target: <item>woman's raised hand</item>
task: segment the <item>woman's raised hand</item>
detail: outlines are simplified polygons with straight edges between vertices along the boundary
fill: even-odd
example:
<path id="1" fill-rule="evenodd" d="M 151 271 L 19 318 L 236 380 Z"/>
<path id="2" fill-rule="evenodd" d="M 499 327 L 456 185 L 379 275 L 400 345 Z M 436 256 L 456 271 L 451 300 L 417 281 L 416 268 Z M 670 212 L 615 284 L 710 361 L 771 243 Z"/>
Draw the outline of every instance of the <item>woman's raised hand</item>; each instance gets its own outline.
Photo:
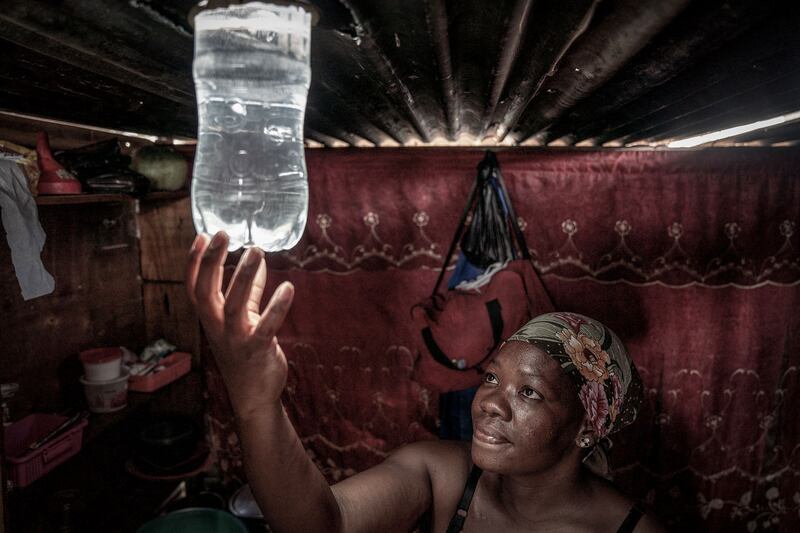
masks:
<path id="1" fill-rule="evenodd" d="M 227 254 L 228 236 L 220 231 L 211 239 L 206 235 L 198 235 L 191 248 L 186 277 L 186 283 L 189 296 L 197 311 L 215 356 L 215 360 L 225 382 L 234 411 L 238 417 L 247 417 L 278 401 L 285 386 L 287 373 L 287 360 L 275 336 L 291 306 L 295 288 L 287 281 L 276 289 L 264 311 L 260 312 L 260 304 L 266 284 L 267 270 L 263 254 L 258 248 L 249 248 L 241 257 L 226 292 L 222 292 L 224 265 Z"/>

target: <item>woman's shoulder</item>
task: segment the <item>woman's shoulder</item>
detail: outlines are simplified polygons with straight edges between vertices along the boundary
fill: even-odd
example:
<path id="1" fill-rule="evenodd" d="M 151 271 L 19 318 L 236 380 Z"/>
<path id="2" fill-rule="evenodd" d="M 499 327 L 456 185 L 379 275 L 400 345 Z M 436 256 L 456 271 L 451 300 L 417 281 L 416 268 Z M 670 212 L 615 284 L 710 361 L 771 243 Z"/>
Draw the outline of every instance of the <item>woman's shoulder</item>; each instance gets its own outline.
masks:
<path id="1" fill-rule="evenodd" d="M 456 472 L 461 471 L 465 472 L 465 478 L 471 466 L 470 446 L 468 442 L 441 440 L 425 440 L 407 444 L 394 451 L 390 457 L 391 460 L 416 463 L 424 465 L 433 476 L 440 472 L 446 472 L 451 476 Z"/>
<path id="2" fill-rule="evenodd" d="M 420 464 L 424 464 L 430 485 L 431 495 L 431 505 L 428 516 L 423 520 L 433 530 L 443 530 L 453 514 L 463 491 L 472 466 L 471 455 L 471 443 L 458 441 L 441 440 L 439 441 L 422 441 L 407 445 L 397 451 L 393 456 L 405 456 L 405 460 L 410 460 Z"/>
<path id="3" fill-rule="evenodd" d="M 472 468 L 470 446 L 469 442 L 442 440 L 426 440 L 405 445 L 396 451 L 390 456 L 389 461 L 396 461 L 406 465 L 411 465 L 415 468 L 424 468 L 433 492 L 434 506 L 447 505 L 452 501 L 457 501 Z"/>

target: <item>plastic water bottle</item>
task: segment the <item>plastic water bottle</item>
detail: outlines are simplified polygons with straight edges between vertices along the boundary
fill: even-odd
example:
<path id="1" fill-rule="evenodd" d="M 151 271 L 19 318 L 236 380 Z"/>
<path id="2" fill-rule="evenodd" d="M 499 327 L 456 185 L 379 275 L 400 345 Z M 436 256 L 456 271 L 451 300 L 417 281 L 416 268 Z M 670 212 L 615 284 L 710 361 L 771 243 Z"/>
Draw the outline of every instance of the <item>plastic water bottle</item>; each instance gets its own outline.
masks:
<path id="1" fill-rule="evenodd" d="M 310 79 L 309 53 L 311 14 L 297 6 L 280 6 L 255 2 L 199 12 L 195 20 L 195 52 L 193 68 L 199 115 L 198 141 L 192 185 L 192 210 L 196 231 L 212 234 L 223 229 L 230 237 L 230 250 L 253 246 L 272 251 L 291 248 L 301 238 L 307 218 L 308 192 L 303 143 L 303 120 Z"/>

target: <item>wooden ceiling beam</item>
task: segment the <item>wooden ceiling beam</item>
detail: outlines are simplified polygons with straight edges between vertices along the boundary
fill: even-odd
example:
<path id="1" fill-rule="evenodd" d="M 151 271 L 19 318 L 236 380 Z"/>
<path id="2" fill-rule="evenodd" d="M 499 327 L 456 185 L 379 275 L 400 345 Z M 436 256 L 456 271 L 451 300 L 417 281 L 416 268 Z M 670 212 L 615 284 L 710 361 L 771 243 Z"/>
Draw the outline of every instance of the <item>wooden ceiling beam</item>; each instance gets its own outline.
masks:
<path id="1" fill-rule="evenodd" d="M 489 2 L 482 0 L 464 0 L 448 4 L 449 35 L 453 64 L 454 85 L 459 94 L 458 103 L 460 129 L 456 134 L 457 139 L 463 136 L 473 140 L 482 138 L 492 81 L 498 70 L 498 60 L 502 54 L 504 45 L 503 38 L 509 25 L 511 12 L 517 0 L 496 0 Z"/>
<path id="2" fill-rule="evenodd" d="M 649 114 L 645 120 L 638 120 L 598 138 L 603 142 L 607 142 L 611 138 L 631 142 L 655 136 L 664 131 L 674 129 L 676 124 L 686 124 L 696 118 L 706 116 L 716 110 L 739 105 L 747 106 L 749 102 L 756 107 L 759 101 L 770 98 L 773 93 L 782 91 L 784 86 L 797 79 L 800 72 L 800 63 L 795 52 L 789 51 L 775 57 L 751 65 L 748 69 L 739 70 L 733 77 L 724 79 L 702 91 L 698 91 L 686 98 L 672 105 L 666 106 L 654 113 Z"/>
<path id="3" fill-rule="evenodd" d="M 575 142 L 591 138 L 602 144 L 631 134 L 656 122 L 652 116 L 662 112 L 662 121 L 693 108 L 699 99 L 700 103 L 713 101 L 715 91 L 723 99 L 730 91 L 746 89 L 748 85 L 763 83 L 785 72 L 785 66 L 795 64 L 797 48 L 800 44 L 800 36 L 794 27 L 798 21 L 797 15 L 787 12 L 776 21 L 772 18 L 750 29 L 729 45 L 710 54 L 675 77 L 599 120 L 587 124 L 570 133 Z M 683 111 L 669 111 L 670 106 L 682 106 Z"/>
<path id="4" fill-rule="evenodd" d="M 499 59 L 492 78 L 491 88 L 489 98 L 483 117 L 483 121 L 479 137 L 483 138 L 491 123 L 498 103 L 503 93 L 515 62 L 518 57 L 533 6 L 533 0 L 516 0 L 511 15 L 508 21 Z"/>
<path id="5" fill-rule="evenodd" d="M 593 125 L 605 117 L 664 83 L 722 46 L 765 18 L 774 6 L 760 0 L 730 0 L 721 8 L 716 2 L 701 2 L 692 4 L 648 46 L 607 83 L 580 102 L 545 132 L 543 138 L 546 143 Z M 585 139 L 577 136 L 572 143 Z"/>
<path id="6" fill-rule="evenodd" d="M 306 116 L 309 123 L 314 125 L 314 130 L 339 140 L 349 145 L 354 146 L 359 144 L 363 139 L 352 133 L 343 129 L 337 124 L 321 113 L 313 107 L 307 105 L 306 110 Z"/>
<path id="7" fill-rule="evenodd" d="M 603 85 L 642 49 L 685 8 L 689 0 L 622 0 L 614 5 L 615 9 L 592 26 L 568 54 L 556 74 L 546 82 L 544 89 L 526 109 L 515 130 L 514 137 L 518 142 L 522 142 L 542 131 L 580 101 Z"/>
<path id="8" fill-rule="evenodd" d="M 780 80 L 761 94 L 755 90 L 718 103 L 700 112 L 693 113 L 664 125 L 647 130 L 622 140 L 626 144 L 634 142 L 660 142 L 668 140 L 685 138 L 726 129 L 776 117 L 788 113 L 800 111 L 800 72 L 791 77 Z M 784 90 L 775 88 L 780 85 Z"/>
<path id="9" fill-rule="evenodd" d="M 101 0 L 66 0 L 55 4 L 41 0 L 27 0 L 23 2 L 6 2 L 0 11 L 0 34 L 2 38 L 74 66 L 183 105 L 195 105 L 194 91 L 191 77 L 192 37 L 175 29 L 163 28 L 157 33 L 152 32 L 153 21 L 145 18 L 143 13 L 125 3 L 113 2 L 113 11 L 109 11 L 109 3 Z"/>
<path id="10" fill-rule="evenodd" d="M 58 60 L 0 39 L 0 48 L 4 53 L 0 54 L 0 107 L 41 117 L 57 119 L 74 123 L 156 135 L 165 135 L 165 129 L 171 135 L 196 136 L 197 117 L 195 105 L 182 105 L 71 65 L 62 63 Z"/>
<path id="11" fill-rule="evenodd" d="M 567 52 L 588 27 L 600 0 L 573 0 L 567 1 L 552 0 L 536 3 L 530 16 L 522 49 L 525 53 L 519 57 L 506 83 L 503 94 L 495 106 L 491 127 L 498 142 L 502 142 L 509 132 L 513 130 L 528 105 L 538 94 L 545 81 L 555 74 Z"/>
<path id="12" fill-rule="evenodd" d="M 375 40 L 374 35 L 375 31 L 364 17 L 353 0 L 340 0 L 351 13 L 355 22 L 355 29 L 359 41 L 358 45 L 365 57 L 370 63 L 371 69 L 383 82 L 383 86 L 387 94 L 408 119 L 413 126 L 416 132 L 425 143 L 430 142 L 432 132 L 426 122 L 426 118 L 420 114 L 417 108 L 415 96 L 407 87 L 405 81 L 398 75 L 392 63 Z"/>
<path id="13" fill-rule="evenodd" d="M 351 36 L 338 31 L 326 31 L 314 31 L 311 42 L 316 42 L 316 46 L 312 45 L 312 55 L 311 60 L 312 74 L 311 97 L 316 98 L 317 109 L 327 109 L 326 114 L 340 116 L 348 110 L 357 110 L 373 124 L 401 145 L 412 144 L 418 137 L 414 127 L 383 89 L 383 80 L 375 78 L 362 52 Z"/>
<path id="14" fill-rule="evenodd" d="M 304 133 L 305 138 L 310 139 L 318 143 L 323 145 L 327 148 L 336 148 L 338 143 L 347 144 L 346 142 L 342 140 L 316 130 L 306 125 Z"/>
<path id="15" fill-rule="evenodd" d="M 409 105 L 418 117 L 430 139 L 444 138 L 447 134 L 447 120 L 445 116 L 444 105 L 438 80 L 439 72 L 437 67 L 435 45 L 432 39 L 429 21 L 424 3 L 404 0 L 384 0 L 377 2 L 370 0 L 350 0 L 350 6 L 356 10 L 362 23 L 392 67 L 395 76 L 403 81 L 408 94 L 413 95 L 413 102 L 409 101 Z"/>
<path id="16" fill-rule="evenodd" d="M 452 59 L 449 41 L 448 22 L 445 0 L 424 0 L 427 24 L 434 47 L 439 75 L 442 97 L 445 107 L 444 111 L 447 125 L 447 138 L 452 141 L 460 128 L 460 119 L 458 110 L 460 109 L 459 94 L 456 90 L 454 82 Z"/>
<path id="17" fill-rule="evenodd" d="M 334 106 L 327 104 L 332 101 L 336 101 L 336 97 L 328 94 L 324 87 L 318 86 L 316 91 L 310 91 L 307 106 L 317 109 L 321 114 L 329 117 L 343 128 L 376 145 L 380 144 L 385 140 L 393 137 L 375 125 L 365 116 L 359 110 L 351 108 L 344 103 L 340 101 Z"/>

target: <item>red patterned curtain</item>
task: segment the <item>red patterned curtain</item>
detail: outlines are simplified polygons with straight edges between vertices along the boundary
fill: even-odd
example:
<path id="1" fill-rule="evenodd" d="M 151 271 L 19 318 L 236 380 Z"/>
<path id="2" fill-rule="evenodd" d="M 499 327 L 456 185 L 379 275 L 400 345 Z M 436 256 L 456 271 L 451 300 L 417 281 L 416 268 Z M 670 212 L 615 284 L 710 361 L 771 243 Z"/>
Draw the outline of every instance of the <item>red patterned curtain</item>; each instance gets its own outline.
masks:
<path id="1" fill-rule="evenodd" d="M 800 149 L 714 149 L 699 151 L 511 151 L 498 153 L 505 179 L 537 268 L 558 309 L 584 313 L 608 324 L 626 343 L 646 384 L 647 401 L 636 423 L 616 437 L 611 456 L 618 486 L 634 498 L 643 498 L 667 524 L 679 531 L 799 531 L 800 525 L 800 261 L 797 223 L 800 218 Z M 338 480 L 381 461 L 395 446 L 436 435 L 437 396 L 412 380 L 415 336 L 408 313 L 412 305 L 429 295 L 483 154 L 476 150 L 412 149 L 307 151 L 311 196 L 309 220 L 304 238 L 293 250 L 270 257 L 271 287 L 287 278 L 297 286 L 297 301 L 279 337 L 292 366 L 285 402 L 308 451 L 330 480 Z M 220 382 L 212 367 L 208 372 L 211 436 L 221 469 L 232 479 L 241 479 L 240 455 Z"/>

